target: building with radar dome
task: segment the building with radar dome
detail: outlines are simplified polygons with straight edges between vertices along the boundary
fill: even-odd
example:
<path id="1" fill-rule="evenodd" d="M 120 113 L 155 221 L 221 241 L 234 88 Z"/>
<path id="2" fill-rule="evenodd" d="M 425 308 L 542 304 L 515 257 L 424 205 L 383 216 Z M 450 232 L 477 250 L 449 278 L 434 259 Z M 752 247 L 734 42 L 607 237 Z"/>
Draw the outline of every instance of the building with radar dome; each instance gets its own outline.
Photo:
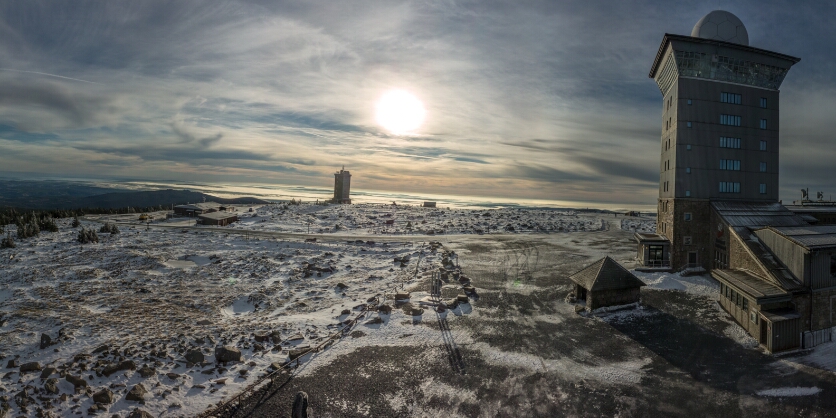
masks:
<path id="1" fill-rule="evenodd" d="M 657 229 L 655 234 L 637 233 L 639 269 L 681 270 L 682 274 L 709 272 L 720 284 L 719 304 L 767 351 L 772 352 L 811 347 L 836 338 L 836 226 L 825 224 L 802 212 L 795 213 L 779 202 L 779 90 L 790 69 L 800 58 L 750 46 L 748 32 L 740 19 L 727 11 L 712 11 L 696 23 L 690 36 L 665 34 L 648 76 L 655 80 L 663 97 L 660 146 L 660 168 Z"/>

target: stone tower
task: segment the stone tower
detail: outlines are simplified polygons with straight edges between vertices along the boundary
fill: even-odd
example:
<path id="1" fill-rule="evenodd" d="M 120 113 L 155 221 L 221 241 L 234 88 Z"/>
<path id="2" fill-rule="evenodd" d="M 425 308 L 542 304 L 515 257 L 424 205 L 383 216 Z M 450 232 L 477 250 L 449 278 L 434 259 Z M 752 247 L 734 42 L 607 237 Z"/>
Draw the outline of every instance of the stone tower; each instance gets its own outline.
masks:
<path id="1" fill-rule="evenodd" d="M 710 219 L 712 201 L 778 202 L 779 122 L 779 89 L 790 67 L 801 60 L 794 57 L 749 46 L 747 32 L 741 21 L 731 13 L 717 10 L 708 14 L 697 23 L 690 36 L 665 34 L 649 75 L 656 81 L 663 96 L 663 102 L 657 232 L 670 241 L 670 268 L 677 269 L 700 266 L 708 270 L 712 267 L 713 252 L 710 246 L 712 226 Z"/>
<path id="2" fill-rule="evenodd" d="M 335 173 L 334 194 L 333 203 L 344 204 L 351 204 L 350 193 L 350 183 L 351 175 L 349 171 L 344 170 L 344 166 L 340 171 Z"/>

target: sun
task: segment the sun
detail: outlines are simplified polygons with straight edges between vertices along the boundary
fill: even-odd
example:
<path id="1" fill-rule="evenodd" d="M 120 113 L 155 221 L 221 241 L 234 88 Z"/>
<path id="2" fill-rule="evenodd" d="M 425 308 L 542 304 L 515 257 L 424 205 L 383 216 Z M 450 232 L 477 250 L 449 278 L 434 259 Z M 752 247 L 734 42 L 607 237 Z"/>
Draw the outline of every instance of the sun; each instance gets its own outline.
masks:
<path id="1" fill-rule="evenodd" d="M 403 90 L 390 90 L 382 95 L 376 105 L 376 120 L 383 127 L 395 135 L 402 135 L 412 133 L 422 125 L 425 119 L 426 112 L 422 102 L 412 94 Z"/>

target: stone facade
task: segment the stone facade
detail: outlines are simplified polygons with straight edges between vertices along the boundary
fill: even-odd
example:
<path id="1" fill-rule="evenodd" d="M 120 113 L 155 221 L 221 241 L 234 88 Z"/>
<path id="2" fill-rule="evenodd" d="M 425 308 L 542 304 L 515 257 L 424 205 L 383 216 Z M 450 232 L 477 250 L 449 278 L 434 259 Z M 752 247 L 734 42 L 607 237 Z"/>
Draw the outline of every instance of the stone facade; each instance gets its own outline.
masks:
<path id="1" fill-rule="evenodd" d="M 711 267 L 713 258 L 712 241 L 712 235 L 706 226 L 710 224 L 711 208 L 709 201 L 700 199 L 677 198 L 675 199 L 659 199 L 657 223 L 657 232 L 667 237 L 671 244 L 670 257 L 671 268 L 678 271 L 690 263 L 689 254 L 696 253 L 696 263 L 708 271 Z"/>
<path id="2" fill-rule="evenodd" d="M 836 326 L 836 289 L 832 288 L 831 289 L 817 290 L 812 292 L 812 300 L 811 304 L 812 318 L 811 330 L 813 331 L 830 328 Z"/>

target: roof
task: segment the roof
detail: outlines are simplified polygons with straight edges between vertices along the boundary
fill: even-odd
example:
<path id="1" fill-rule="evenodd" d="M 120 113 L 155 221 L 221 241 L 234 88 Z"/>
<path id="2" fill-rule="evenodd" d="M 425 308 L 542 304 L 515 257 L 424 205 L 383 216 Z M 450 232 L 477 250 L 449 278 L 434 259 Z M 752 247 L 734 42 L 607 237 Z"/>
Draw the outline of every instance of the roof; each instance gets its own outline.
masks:
<path id="1" fill-rule="evenodd" d="M 216 209 L 224 205 L 214 202 L 202 202 L 200 203 L 195 203 L 183 205 L 178 205 L 174 208 L 179 208 L 196 210 Z"/>
<path id="2" fill-rule="evenodd" d="M 216 220 L 227 219 L 237 217 L 237 213 L 223 212 L 209 212 L 211 213 L 206 213 L 198 215 L 199 218 L 213 219 Z"/>
<path id="3" fill-rule="evenodd" d="M 792 294 L 771 283 L 747 270 L 739 269 L 715 269 L 711 271 L 712 277 L 734 288 L 739 292 L 744 294 L 760 302 L 768 300 L 769 302 L 788 301 L 792 299 Z"/>
<path id="4" fill-rule="evenodd" d="M 645 233 L 636 232 L 633 237 L 638 241 L 642 242 L 653 241 L 664 242 L 668 242 L 667 238 L 659 234 L 651 233 Z"/>
<path id="5" fill-rule="evenodd" d="M 814 204 L 796 205 L 786 205 L 787 209 L 788 209 L 796 213 L 836 213 L 836 205 L 832 204 Z"/>
<path id="6" fill-rule="evenodd" d="M 769 281 L 787 291 L 792 291 L 801 290 L 802 286 L 801 281 L 789 270 L 785 267 L 771 251 L 768 247 L 763 244 L 760 240 L 749 228 L 743 227 L 732 227 L 732 233 L 737 235 L 745 246 L 746 251 L 748 251 L 755 260 L 764 270 L 765 280 Z"/>
<path id="7" fill-rule="evenodd" d="M 802 218 L 779 203 L 775 202 L 754 202 L 722 201 L 712 201 L 711 204 L 714 209 L 723 219 L 728 224 L 733 227 L 747 227 L 758 228 L 768 226 L 804 226 L 809 225 Z"/>
<path id="8" fill-rule="evenodd" d="M 684 41 L 696 43 L 704 43 L 733 48 L 765 55 L 776 58 L 790 61 L 794 64 L 802 59 L 795 57 L 771 51 L 740 44 L 718 40 L 695 37 L 665 33 L 655 58 L 649 74 L 649 78 L 654 78 L 657 70 L 661 63 L 667 45 L 672 41 Z"/>
<path id="9" fill-rule="evenodd" d="M 808 250 L 812 250 L 836 247 L 836 225 L 811 225 L 807 226 L 783 227 L 769 227 L 768 229 L 780 235 L 798 245 Z"/>
<path id="10" fill-rule="evenodd" d="M 590 291 L 624 289 L 645 286 L 647 285 L 610 257 L 606 256 L 569 277 L 572 281 Z"/>
<path id="11" fill-rule="evenodd" d="M 780 308 L 782 309 L 766 310 L 760 312 L 770 321 L 774 323 L 782 321 L 795 319 L 800 318 L 800 314 L 792 308 Z"/>

